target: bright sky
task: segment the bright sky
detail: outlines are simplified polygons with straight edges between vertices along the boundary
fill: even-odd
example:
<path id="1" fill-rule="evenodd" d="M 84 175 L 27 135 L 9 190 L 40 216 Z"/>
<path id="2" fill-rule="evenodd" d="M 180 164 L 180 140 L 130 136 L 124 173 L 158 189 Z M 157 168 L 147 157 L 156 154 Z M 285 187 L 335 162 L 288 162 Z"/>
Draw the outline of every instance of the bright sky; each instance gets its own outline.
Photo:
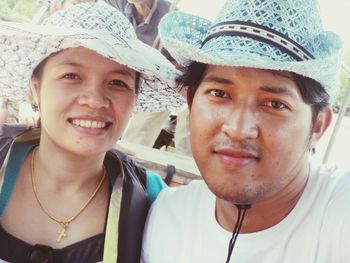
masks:
<path id="1" fill-rule="evenodd" d="M 344 46 L 348 49 L 350 48 L 350 30 L 348 25 L 350 24 L 350 0 L 319 0 L 321 10 L 321 14 L 323 18 L 324 28 L 327 30 L 335 32 L 339 34 L 342 38 L 344 42 Z M 203 0 L 180 0 L 178 8 L 187 12 L 204 17 L 210 20 L 213 20 L 223 4 L 226 0 L 205 1 L 205 5 Z"/>

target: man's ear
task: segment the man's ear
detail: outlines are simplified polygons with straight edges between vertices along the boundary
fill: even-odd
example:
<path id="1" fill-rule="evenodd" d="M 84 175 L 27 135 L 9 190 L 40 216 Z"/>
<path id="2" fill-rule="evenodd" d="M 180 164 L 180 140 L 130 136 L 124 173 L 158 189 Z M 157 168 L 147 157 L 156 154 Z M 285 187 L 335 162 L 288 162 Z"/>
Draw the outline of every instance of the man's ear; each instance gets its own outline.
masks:
<path id="1" fill-rule="evenodd" d="M 313 128 L 310 141 L 310 148 L 315 148 L 316 145 L 330 125 L 332 120 L 332 111 L 329 107 L 319 112 L 315 122 Z"/>
<path id="2" fill-rule="evenodd" d="M 187 95 L 186 101 L 187 99 L 188 110 L 191 111 L 192 101 L 192 99 L 191 101 Z"/>
<path id="3" fill-rule="evenodd" d="M 194 98 L 194 94 L 192 94 L 189 87 L 187 87 L 186 95 L 186 99 L 188 107 L 189 112 L 191 112 L 192 103 Z"/>

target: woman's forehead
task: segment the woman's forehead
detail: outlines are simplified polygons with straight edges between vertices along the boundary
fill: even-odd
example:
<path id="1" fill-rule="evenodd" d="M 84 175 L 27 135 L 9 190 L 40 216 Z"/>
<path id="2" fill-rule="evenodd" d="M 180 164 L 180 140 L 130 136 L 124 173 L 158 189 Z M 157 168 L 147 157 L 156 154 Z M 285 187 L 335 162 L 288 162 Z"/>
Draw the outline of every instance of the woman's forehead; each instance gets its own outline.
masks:
<path id="1" fill-rule="evenodd" d="M 102 70 L 115 71 L 122 71 L 127 73 L 133 76 L 137 75 L 136 74 L 135 70 L 132 69 L 100 54 L 96 53 L 96 52 L 84 47 L 76 47 L 78 48 L 73 48 L 62 50 L 58 52 L 47 57 L 47 62 L 54 66 L 59 66 L 63 65 L 72 66 L 83 68 L 90 68 L 94 69 L 98 71 Z"/>

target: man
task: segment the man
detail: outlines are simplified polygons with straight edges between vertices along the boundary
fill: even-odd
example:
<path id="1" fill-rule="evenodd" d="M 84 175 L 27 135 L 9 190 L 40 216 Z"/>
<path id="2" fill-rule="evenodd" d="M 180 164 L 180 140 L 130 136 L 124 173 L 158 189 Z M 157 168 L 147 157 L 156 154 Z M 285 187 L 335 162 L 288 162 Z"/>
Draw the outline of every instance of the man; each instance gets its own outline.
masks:
<path id="1" fill-rule="evenodd" d="M 134 26 L 137 35 L 140 40 L 147 44 L 152 46 L 156 40 L 158 33 L 158 26 L 160 19 L 170 10 L 171 3 L 166 0 L 103 0 L 110 4 L 114 7 L 123 12 L 126 17 L 131 21 Z"/>
<path id="2" fill-rule="evenodd" d="M 163 190 L 150 211 L 144 234 L 142 257 L 142 262 L 161 263 L 179 262 L 184 263 L 228 262 L 261 263 L 343 263 L 350 262 L 350 173 L 334 168 L 319 166 L 309 163 L 309 155 L 331 122 L 332 112 L 328 106 L 330 98 L 335 94 L 336 80 L 340 62 L 341 41 L 335 34 L 323 31 L 316 0 L 228 0 L 214 23 L 179 12 L 168 15 L 160 23 L 161 40 L 176 60 L 184 64 L 192 62 L 178 82 L 188 89 L 188 102 L 190 114 L 190 128 L 192 153 L 204 180 L 193 182 L 189 186 Z"/>

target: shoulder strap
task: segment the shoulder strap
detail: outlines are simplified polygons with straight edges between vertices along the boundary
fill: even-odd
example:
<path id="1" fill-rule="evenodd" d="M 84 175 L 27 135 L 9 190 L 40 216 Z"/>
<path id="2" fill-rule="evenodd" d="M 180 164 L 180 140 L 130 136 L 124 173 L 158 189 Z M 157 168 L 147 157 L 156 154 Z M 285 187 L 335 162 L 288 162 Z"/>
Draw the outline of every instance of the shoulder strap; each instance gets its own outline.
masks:
<path id="1" fill-rule="evenodd" d="M 140 257 L 143 231 L 149 207 L 149 203 L 146 188 L 146 170 L 137 164 L 123 153 L 113 150 L 112 152 L 116 157 L 120 159 L 124 169 L 125 177 L 123 181 L 122 199 L 121 204 L 119 223 L 118 252 L 118 263 L 140 263 Z"/>
<path id="2" fill-rule="evenodd" d="M 32 129 L 32 127 L 19 125 L 3 125 L 0 129 L 0 167 L 2 167 L 8 151 L 9 150 L 11 145 L 15 138 L 24 133 Z"/>

